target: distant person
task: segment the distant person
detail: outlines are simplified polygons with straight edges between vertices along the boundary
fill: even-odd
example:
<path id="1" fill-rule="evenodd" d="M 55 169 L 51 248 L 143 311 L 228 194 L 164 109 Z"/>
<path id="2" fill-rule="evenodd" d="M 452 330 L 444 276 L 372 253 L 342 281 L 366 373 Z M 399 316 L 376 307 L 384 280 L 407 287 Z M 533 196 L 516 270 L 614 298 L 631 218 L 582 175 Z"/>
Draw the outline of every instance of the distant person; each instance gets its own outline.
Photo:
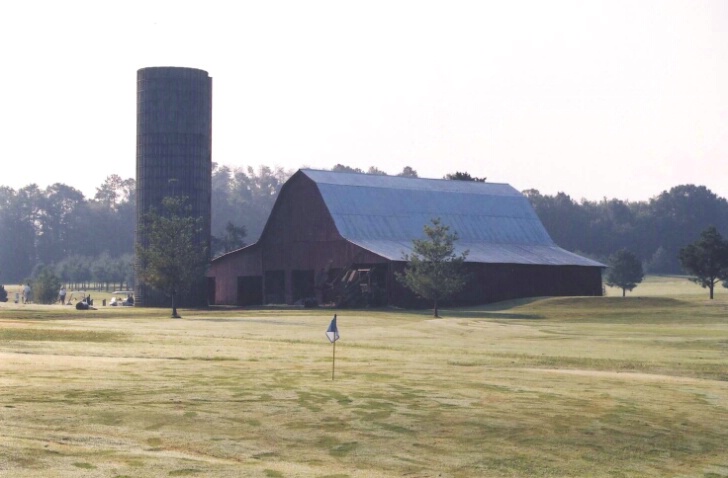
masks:
<path id="1" fill-rule="evenodd" d="M 121 305 L 124 306 L 133 306 L 134 304 L 134 299 L 132 294 L 128 294 L 127 298 L 123 301 Z"/>
<path id="2" fill-rule="evenodd" d="M 75 308 L 78 310 L 97 310 L 97 309 L 91 306 L 86 300 L 81 300 L 83 301 L 80 301 L 75 304 Z"/>
<path id="3" fill-rule="evenodd" d="M 29 283 L 26 283 L 23 288 L 23 303 L 27 304 L 31 301 L 32 295 L 31 297 L 32 292 L 31 287 Z"/>
<path id="4" fill-rule="evenodd" d="M 97 310 L 97 309 L 93 307 L 93 301 L 90 296 L 90 293 L 89 295 L 84 297 L 84 299 L 78 302 L 77 302 L 75 306 L 77 310 Z"/>
<path id="5" fill-rule="evenodd" d="M 61 286 L 60 290 L 59 291 L 59 300 L 61 304 L 61 305 L 65 305 L 66 294 L 66 290 L 64 286 Z"/>

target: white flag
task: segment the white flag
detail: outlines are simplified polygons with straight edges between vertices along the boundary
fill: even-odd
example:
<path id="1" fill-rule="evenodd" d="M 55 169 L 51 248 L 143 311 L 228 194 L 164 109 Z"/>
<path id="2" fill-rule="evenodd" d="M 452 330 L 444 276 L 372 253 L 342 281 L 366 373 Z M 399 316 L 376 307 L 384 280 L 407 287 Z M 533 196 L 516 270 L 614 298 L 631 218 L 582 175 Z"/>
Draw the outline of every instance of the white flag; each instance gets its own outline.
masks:
<path id="1" fill-rule="evenodd" d="M 337 318 L 336 314 L 335 314 L 326 332 L 326 335 L 332 344 L 340 338 L 336 322 Z"/>

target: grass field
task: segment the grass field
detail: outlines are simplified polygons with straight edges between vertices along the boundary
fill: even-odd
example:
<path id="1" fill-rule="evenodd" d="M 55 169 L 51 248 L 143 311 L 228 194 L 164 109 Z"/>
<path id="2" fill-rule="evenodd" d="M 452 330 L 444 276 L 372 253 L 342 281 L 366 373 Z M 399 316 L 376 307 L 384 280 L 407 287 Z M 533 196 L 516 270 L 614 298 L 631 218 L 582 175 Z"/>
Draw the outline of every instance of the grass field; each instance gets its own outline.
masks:
<path id="1" fill-rule="evenodd" d="M 646 276 L 642 283 L 637 286 L 632 292 L 627 291 L 627 297 L 640 296 L 656 296 L 667 297 L 686 296 L 709 297 L 709 293 L 707 289 L 703 289 L 698 285 L 689 281 L 687 277 L 683 276 Z M 618 288 L 606 287 L 606 296 L 622 296 L 622 290 Z M 723 288 L 720 284 L 715 287 L 715 296 L 719 297 L 723 296 L 728 298 L 728 289 Z"/>
<path id="2" fill-rule="evenodd" d="M 341 339 L 336 345 L 336 372 L 332 381 L 332 348 L 324 334 L 333 310 L 182 310 L 183 320 L 168 319 L 169 310 L 105 307 L 95 311 L 76 311 L 73 307 L 0 304 L 0 477 L 320 477 L 728 477 L 728 289 L 716 290 L 716 300 L 708 301 L 706 291 L 680 278 L 649 278 L 624 299 L 610 289 L 607 297 L 530 299 L 470 309 L 442 310 L 443 319 L 431 319 L 428 311 L 338 311 Z"/>

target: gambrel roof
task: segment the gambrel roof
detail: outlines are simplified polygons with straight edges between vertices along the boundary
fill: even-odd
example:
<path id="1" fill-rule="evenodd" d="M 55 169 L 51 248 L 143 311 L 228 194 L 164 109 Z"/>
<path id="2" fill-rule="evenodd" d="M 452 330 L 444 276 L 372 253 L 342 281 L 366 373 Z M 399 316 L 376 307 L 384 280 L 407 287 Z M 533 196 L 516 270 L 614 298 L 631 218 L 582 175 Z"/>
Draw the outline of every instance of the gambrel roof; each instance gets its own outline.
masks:
<path id="1" fill-rule="evenodd" d="M 425 238 L 423 227 L 437 217 L 460 237 L 455 246 L 457 251 L 469 250 L 466 262 L 605 267 L 601 263 L 576 255 L 557 246 L 550 237 L 526 197 L 508 184 L 399 177 L 302 169 L 296 174 L 303 174 L 315 183 L 340 235 L 347 240 L 365 249 L 390 260 L 398 261 L 412 252 L 412 240 Z"/>

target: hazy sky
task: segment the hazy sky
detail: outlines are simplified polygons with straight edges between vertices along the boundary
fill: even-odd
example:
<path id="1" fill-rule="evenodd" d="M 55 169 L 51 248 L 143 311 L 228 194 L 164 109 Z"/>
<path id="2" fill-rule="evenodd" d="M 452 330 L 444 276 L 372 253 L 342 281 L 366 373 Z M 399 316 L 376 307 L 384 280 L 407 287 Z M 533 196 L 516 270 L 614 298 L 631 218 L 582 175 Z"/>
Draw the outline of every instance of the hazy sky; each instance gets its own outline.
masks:
<path id="1" fill-rule="evenodd" d="M 410 165 L 423 177 L 439 177 L 458 170 L 550 195 L 562 190 L 575 198 L 645 200 L 679 184 L 694 183 L 728 198 L 728 0 L 487 1 L 214 1 L 14 1 L 1 3 L 0 141 L 3 166 L 0 184 L 19 188 L 35 182 L 43 188 L 57 181 L 76 187 L 90 197 L 109 174 L 134 177 L 136 134 L 136 70 L 151 66 L 182 66 L 206 69 L 213 79 L 213 161 L 233 167 L 267 165 L 294 170 L 300 167 L 330 168 L 337 163 L 365 169 L 373 165 L 393 175 Z"/>

